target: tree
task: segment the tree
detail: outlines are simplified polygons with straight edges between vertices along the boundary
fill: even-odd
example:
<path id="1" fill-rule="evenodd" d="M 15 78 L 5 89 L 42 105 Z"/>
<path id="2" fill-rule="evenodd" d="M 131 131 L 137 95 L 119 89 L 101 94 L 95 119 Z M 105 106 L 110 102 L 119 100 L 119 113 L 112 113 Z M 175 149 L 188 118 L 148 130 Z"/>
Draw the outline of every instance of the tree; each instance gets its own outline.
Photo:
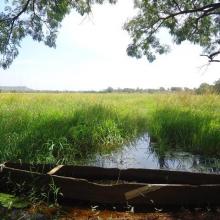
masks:
<path id="1" fill-rule="evenodd" d="M 198 87 L 200 88 L 196 89 L 196 93 L 199 94 L 206 94 L 214 92 L 213 91 L 213 86 L 208 84 L 209 83 L 203 83 Z"/>
<path id="2" fill-rule="evenodd" d="M 171 87 L 171 91 L 174 92 L 180 92 L 184 90 L 180 87 Z"/>
<path id="3" fill-rule="evenodd" d="M 156 60 L 156 54 L 162 54 L 169 51 L 169 45 L 163 45 L 158 37 L 158 32 L 164 28 L 168 30 L 173 39 L 176 44 L 181 44 L 183 41 L 188 40 L 193 43 L 202 46 L 204 50 L 202 55 L 208 57 L 209 62 L 220 62 L 217 55 L 220 55 L 220 4 L 219 0 L 142 0 L 135 0 L 135 6 L 139 12 L 135 17 L 126 23 L 124 27 L 130 34 L 133 42 L 128 46 L 127 51 L 128 55 L 138 58 L 141 58 L 144 54 L 150 62 Z"/>
<path id="4" fill-rule="evenodd" d="M 216 82 L 215 80 L 214 87 L 215 93 L 216 91 L 219 95 L 220 93 L 220 80 L 219 78 Z"/>
<path id="5" fill-rule="evenodd" d="M 108 88 L 103 91 L 109 93 L 115 92 L 114 91 L 114 89 L 113 88 L 109 86 Z"/>
<path id="6" fill-rule="evenodd" d="M 105 1 L 109 1 L 111 3 L 115 3 L 117 0 L 5 0 L 5 4 L 2 0 L 1 3 L 0 8 L 4 8 L 3 12 L 0 12 L 0 67 L 6 68 L 9 67 L 19 52 L 18 48 L 19 48 L 21 40 L 27 36 L 31 36 L 35 40 L 40 42 L 44 42 L 47 46 L 51 47 L 55 47 L 55 44 L 58 30 L 64 17 L 73 9 L 82 15 L 91 11 L 91 5 L 95 3 L 101 4 Z"/>
<path id="7" fill-rule="evenodd" d="M 159 90 L 161 92 L 165 92 L 167 90 L 163 87 L 160 87 Z"/>
<path id="8" fill-rule="evenodd" d="M 162 54 L 169 51 L 169 45 L 163 45 L 158 36 L 158 32 L 164 28 L 168 29 L 175 43 L 179 44 L 187 39 L 194 44 L 198 44 L 204 48 L 204 56 L 208 57 L 210 62 L 220 62 L 218 58 L 220 54 L 220 0 L 134 0 L 135 6 L 138 10 L 138 14 L 123 26 L 130 34 L 133 42 L 127 47 L 127 54 L 140 59 L 143 55 L 147 57 L 150 62 L 156 60 L 156 54 Z M 42 41 L 47 45 L 51 47 L 55 47 L 57 33 L 64 16 L 74 9 L 82 15 L 91 12 L 91 5 L 96 3 L 101 4 L 105 1 L 116 4 L 117 0 L 5 0 L 5 3 L 1 3 L 0 8 L 5 8 L 0 14 L 0 67 L 8 68 L 20 51 L 18 49 L 22 39 L 27 36 L 31 36 L 35 41 Z"/>

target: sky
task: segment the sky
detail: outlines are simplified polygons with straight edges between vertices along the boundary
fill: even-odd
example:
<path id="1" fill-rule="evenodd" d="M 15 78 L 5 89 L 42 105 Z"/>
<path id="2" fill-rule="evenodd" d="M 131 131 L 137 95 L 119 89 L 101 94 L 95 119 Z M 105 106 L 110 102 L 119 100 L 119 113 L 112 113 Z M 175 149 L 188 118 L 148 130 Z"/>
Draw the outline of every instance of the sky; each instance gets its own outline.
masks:
<path id="1" fill-rule="evenodd" d="M 220 64 L 216 63 L 207 66 L 207 59 L 200 56 L 202 49 L 198 46 L 185 42 L 180 45 L 172 45 L 172 51 L 165 55 L 159 56 L 155 62 L 149 63 L 145 57 L 141 59 L 132 58 L 127 56 L 126 51 L 127 46 L 131 40 L 127 32 L 122 29 L 124 23 L 135 14 L 132 0 L 121 0 L 115 5 L 110 5 L 107 3 L 103 5 L 97 5 L 93 7 L 92 14 L 82 17 L 74 11 L 64 19 L 58 36 L 56 49 L 51 49 L 41 43 L 35 42 L 28 37 L 22 42 L 19 55 L 9 69 L 6 70 L 0 69 L 0 86 L 26 86 L 32 89 L 47 90 L 72 90 L 76 91 L 85 90 L 102 90 L 110 86 L 114 88 L 157 88 L 162 87 L 169 88 L 173 86 L 194 88 L 205 82 L 211 84 L 215 81 L 220 78 Z M 168 34 L 163 30 L 160 34 L 161 41 L 173 44 Z"/>

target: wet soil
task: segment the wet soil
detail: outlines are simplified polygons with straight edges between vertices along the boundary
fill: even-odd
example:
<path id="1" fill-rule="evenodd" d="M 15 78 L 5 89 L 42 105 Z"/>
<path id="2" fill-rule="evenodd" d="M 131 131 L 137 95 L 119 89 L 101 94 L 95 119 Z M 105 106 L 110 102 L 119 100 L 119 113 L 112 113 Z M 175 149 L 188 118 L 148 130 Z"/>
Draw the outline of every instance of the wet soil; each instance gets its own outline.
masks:
<path id="1" fill-rule="evenodd" d="M 74 208 L 66 207 L 50 207 L 41 204 L 41 205 L 32 206 L 28 209 L 24 210 L 15 210 L 17 209 L 9 210 L 0 208 L 0 219 L 3 220 L 57 220 L 134 220 L 195 220 L 209 220 L 220 219 L 220 208 L 215 208 L 215 210 L 203 209 L 183 209 L 172 211 L 171 210 L 167 211 L 160 210 L 141 212 L 136 213 L 134 209 L 131 207 L 130 211 L 99 210 L 95 207 L 72 207 Z"/>
<path id="2" fill-rule="evenodd" d="M 104 220 L 109 219 L 109 220 L 113 219 L 118 220 L 168 220 L 203 220 L 220 219 L 220 213 L 216 212 L 204 211 L 199 210 L 197 211 L 191 211 L 187 210 L 175 212 L 151 212 L 141 213 L 123 212 L 113 211 L 103 210 L 101 211 L 97 210 L 81 209 L 73 208 L 64 216 L 59 219 L 62 220 L 70 220 L 74 219 L 91 220 Z"/>

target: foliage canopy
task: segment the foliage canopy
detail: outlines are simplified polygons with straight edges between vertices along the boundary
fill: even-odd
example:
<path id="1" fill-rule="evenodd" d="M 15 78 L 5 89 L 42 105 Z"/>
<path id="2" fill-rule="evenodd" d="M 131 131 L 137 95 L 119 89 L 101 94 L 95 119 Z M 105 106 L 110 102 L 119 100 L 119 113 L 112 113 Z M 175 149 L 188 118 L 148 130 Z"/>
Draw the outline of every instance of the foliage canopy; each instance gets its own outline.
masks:
<path id="1" fill-rule="evenodd" d="M 95 3 L 101 4 L 105 1 L 107 1 L 111 3 L 115 3 L 115 0 L 6 0 L 0 6 L 3 10 L 0 14 L 0 67 L 6 68 L 10 66 L 14 59 L 19 53 L 18 49 L 20 45 L 21 40 L 27 36 L 31 36 L 35 40 L 40 42 L 44 42 L 47 46 L 51 47 L 55 47 L 58 30 L 64 17 L 72 10 L 70 9 L 75 9 L 79 14 L 83 15 L 87 13 L 91 12 L 91 5 Z"/>
<path id="2" fill-rule="evenodd" d="M 149 61 L 154 61 L 156 58 L 156 54 L 162 54 L 169 51 L 169 45 L 163 45 L 157 35 L 160 30 L 164 28 L 168 29 L 169 33 L 173 38 L 174 43 L 179 44 L 186 40 L 204 47 L 203 56 L 207 56 L 210 62 L 220 62 L 217 57 L 220 53 L 220 0 L 140 0 L 135 0 L 135 6 L 138 10 L 138 15 L 126 23 L 124 27 L 130 34 L 132 38 L 132 42 L 128 47 L 127 51 L 128 55 L 138 58 L 142 57 L 143 55 L 147 56 Z"/>
<path id="3" fill-rule="evenodd" d="M 162 44 L 158 36 L 159 29 L 166 28 L 173 37 L 174 43 L 179 44 L 187 39 L 195 44 L 198 44 L 204 48 L 204 56 L 207 56 L 210 62 L 220 62 L 218 56 L 220 53 L 220 0 L 134 0 L 135 6 L 138 10 L 138 14 L 127 22 L 124 27 L 131 35 L 132 41 L 127 50 L 128 55 L 139 58 L 146 56 L 150 62 L 156 59 L 156 54 L 162 54 L 169 51 L 169 46 Z M 58 30 L 64 17 L 74 8 L 80 14 L 90 13 L 92 4 L 101 4 L 104 2 L 116 3 L 118 0 L 5 0 L 0 6 L 2 12 L 0 12 L 0 67 L 8 68 L 19 52 L 20 43 L 23 38 L 30 36 L 36 41 L 43 42 L 50 47 L 55 47 Z"/>

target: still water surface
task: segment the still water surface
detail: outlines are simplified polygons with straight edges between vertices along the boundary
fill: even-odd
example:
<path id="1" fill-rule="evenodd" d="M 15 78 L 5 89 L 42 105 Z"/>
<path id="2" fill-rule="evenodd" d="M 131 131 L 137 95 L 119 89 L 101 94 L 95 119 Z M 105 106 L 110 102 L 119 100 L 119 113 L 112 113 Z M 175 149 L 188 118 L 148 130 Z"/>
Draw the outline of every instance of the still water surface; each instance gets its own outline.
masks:
<path id="1" fill-rule="evenodd" d="M 96 159 L 86 163 L 87 165 L 100 166 L 100 167 L 111 168 L 116 167 L 121 169 L 132 168 L 141 168 L 160 169 L 179 170 L 197 172 L 211 172 L 220 173 L 220 159 L 208 158 L 203 157 L 199 155 L 194 155 L 189 153 L 183 152 L 168 152 L 162 155 L 157 154 L 154 150 L 150 142 L 150 138 L 147 133 L 132 143 L 126 145 L 110 154 L 106 155 L 96 155 Z"/>

